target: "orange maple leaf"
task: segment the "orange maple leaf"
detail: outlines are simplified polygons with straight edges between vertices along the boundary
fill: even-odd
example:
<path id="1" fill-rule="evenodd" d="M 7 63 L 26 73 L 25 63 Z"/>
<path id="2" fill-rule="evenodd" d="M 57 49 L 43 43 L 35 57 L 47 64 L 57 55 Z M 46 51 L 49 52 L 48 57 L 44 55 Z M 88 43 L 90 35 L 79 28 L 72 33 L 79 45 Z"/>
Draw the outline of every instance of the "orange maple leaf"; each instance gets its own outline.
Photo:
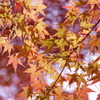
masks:
<path id="1" fill-rule="evenodd" d="M 74 93 L 78 94 L 78 98 L 80 98 L 80 97 L 84 99 L 85 100 L 89 100 L 88 97 L 88 93 L 91 92 L 96 92 L 91 89 L 87 87 L 89 86 L 87 85 L 82 85 L 82 89 L 81 87 L 78 91 L 76 90 L 75 89 Z"/>
<path id="2" fill-rule="evenodd" d="M 2 54 L 4 54 L 7 50 L 9 54 L 12 52 L 10 51 L 14 49 L 12 43 L 11 45 L 10 41 L 6 41 L 4 42 L 6 43 L 2 44 L 4 48 Z"/>
<path id="3" fill-rule="evenodd" d="M 97 72 L 99 73 L 95 73 L 97 74 L 93 76 L 89 81 L 92 81 L 91 85 L 98 82 L 99 80 L 100 82 L 100 72 Z"/>
<path id="4" fill-rule="evenodd" d="M 31 81 L 33 81 L 33 78 L 37 77 L 41 79 L 42 79 L 42 73 L 40 73 L 44 70 L 41 68 L 36 68 L 36 65 L 30 64 L 29 64 L 30 66 L 31 67 L 24 71 L 26 73 L 30 73 L 31 75 Z"/>
<path id="5" fill-rule="evenodd" d="M 62 89 L 58 87 L 56 88 L 52 91 L 51 95 L 54 95 L 54 100 L 68 100 L 68 97 L 67 93 L 65 93 L 61 90 Z"/>
<path id="6" fill-rule="evenodd" d="M 17 66 L 18 64 L 24 66 L 20 60 L 20 59 L 17 58 L 17 56 L 13 56 L 13 55 L 9 57 L 10 59 L 9 58 L 8 62 L 6 66 L 10 65 L 11 64 L 12 64 L 15 71 L 16 73 Z"/>
<path id="7" fill-rule="evenodd" d="M 45 82 L 44 80 L 39 80 L 39 78 L 35 79 L 34 78 L 32 85 L 31 83 L 31 87 L 35 88 L 34 89 L 34 91 L 42 90 L 46 87 L 48 86 Z"/>

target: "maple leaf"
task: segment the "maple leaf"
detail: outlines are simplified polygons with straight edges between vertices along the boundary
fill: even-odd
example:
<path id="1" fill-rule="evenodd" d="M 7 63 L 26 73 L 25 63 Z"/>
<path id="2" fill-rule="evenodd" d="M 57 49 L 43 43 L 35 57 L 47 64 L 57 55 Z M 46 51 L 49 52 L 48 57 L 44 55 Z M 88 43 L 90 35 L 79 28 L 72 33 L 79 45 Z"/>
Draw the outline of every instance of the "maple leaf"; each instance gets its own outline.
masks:
<path id="1" fill-rule="evenodd" d="M 74 82 L 74 78 L 75 74 L 71 75 L 69 74 L 65 74 L 69 77 L 66 77 L 66 81 L 68 81 L 68 85 L 70 85 Z"/>
<path id="2" fill-rule="evenodd" d="M 63 86 L 63 82 L 66 81 L 65 77 L 61 76 L 56 82 L 57 85 L 58 83 L 62 86 Z M 51 75 L 51 77 L 50 78 L 54 80 L 56 80 L 59 75 L 59 74 L 56 70 L 56 74 Z M 50 83 L 53 84 L 55 82 Z"/>
<path id="3" fill-rule="evenodd" d="M 47 47 L 49 50 L 50 52 L 52 48 L 54 43 L 54 39 L 53 38 L 51 39 L 47 39 L 41 47 L 42 48 L 43 47 Z"/>
<path id="4" fill-rule="evenodd" d="M 88 100 L 88 93 L 91 92 L 96 92 L 91 89 L 87 87 L 89 86 L 87 85 L 82 85 L 82 88 L 78 89 L 77 91 L 77 89 L 73 92 L 76 93 L 78 95 L 78 99 L 80 97 L 84 99 L 84 100 Z"/>
<path id="5" fill-rule="evenodd" d="M 32 90 L 33 90 L 31 86 L 30 85 L 27 87 L 22 87 L 23 91 L 19 94 L 17 95 L 21 96 L 19 95 L 24 95 L 25 96 L 25 100 L 26 100 L 30 97 L 32 97 L 32 93 L 33 95 Z"/>
<path id="6" fill-rule="evenodd" d="M 70 49 L 74 48 L 78 45 L 77 42 L 77 38 L 76 34 L 70 31 L 69 31 L 67 35 L 67 40 L 70 44 Z"/>
<path id="7" fill-rule="evenodd" d="M 36 4 L 36 12 L 38 12 L 44 15 L 45 17 L 45 12 L 44 14 L 43 9 L 47 8 L 43 3 L 42 5 L 42 0 L 39 0 Z"/>
<path id="8" fill-rule="evenodd" d="M 16 73 L 17 66 L 18 64 L 24 66 L 20 60 L 21 59 L 16 58 L 18 57 L 13 55 L 9 57 L 10 59 L 9 58 L 8 62 L 6 66 L 10 65 L 11 64 L 12 64 L 15 71 Z"/>
<path id="9" fill-rule="evenodd" d="M 83 74 L 79 74 L 81 75 L 77 74 L 73 73 L 75 74 L 65 74 L 69 77 L 66 77 L 66 81 L 70 82 L 68 84 L 70 85 L 75 82 L 76 82 L 76 84 L 79 88 L 81 84 L 82 83 L 86 83 L 85 78 L 84 80 L 85 75 Z"/>
<path id="10" fill-rule="evenodd" d="M 42 79 L 42 74 L 43 68 L 36 68 L 36 65 L 30 64 L 29 64 L 30 66 L 31 67 L 24 71 L 26 73 L 30 73 L 31 75 L 31 81 L 33 81 L 35 77 L 39 77 L 37 78 Z"/>
<path id="11" fill-rule="evenodd" d="M 88 81 L 92 81 L 92 83 L 90 84 L 92 84 L 96 83 L 100 81 L 100 72 L 97 72 L 99 73 L 95 73 L 97 74 L 95 75 Z"/>
<path id="12" fill-rule="evenodd" d="M 45 24 L 46 25 L 43 21 L 43 18 L 42 18 L 40 19 L 39 19 L 37 24 L 35 28 L 40 32 L 42 32 L 44 28 Z"/>
<path id="13" fill-rule="evenodd" d="M 43 22 L 43 18 L 41 18 L 37 20 L 35 27 L 32 27 L 32 26 L 29 28 L 28 29 L 31 33 L 32 31 L 32 35 L 33 33 L 36 39 L 38 37 L 40 39 L 45 39 L 45 34 L 46 36 L 49 35 L 48 31 L 44 28 L 46 28 L 46 23 Z"/>
<path id="14" fill-rule="evenodd" d="M 60 64 L 60 68 L 63 68 L 61 67 L 65 66 L 66 62 L 67 61 L 62 58 L 59 58 L 57 61 L 58 64 Z"/>
<path id="15" fill-rule="evenodd" d="M 40 56 L 39 58 L 38 56 L 39 54 L 37 52 L 37 48 L 35 47 L 30 49 L 27 57 L 28 59 L 27 60 L 27 64 L 31 63 L 32 62 L 37 62 L 38 59 L 42 57 Z"/>
<path id="16" fill-rule="evenodd" d="M 54 43 L 56 43 L 59 48 L 60 46 L 61 51 L 64 51 L 66 45 L 67 47 L 68 45 L 68 43 L 63 39 L 58 39 L 54 41 L 56 42 Z"/>
<path id="17" fill-rule="evenodd" d="M 68 100 L 82 100 L 84 99 L 80 98 L 75 94 L 69 94 L 68 96 Z"/>
<path id="18" fill-rule="evenodd" d="M 34 7 L 32 3 L 33 3 L 33 0 L 17 0 L 20 1 L 21 5 L 22 3 L 24 7 L 28 10 L 32 10 Z"/>
<path id="19" fill-rule="evenodd" d="M 25 57 L 30 53 L 28 52 L 32 49 L 31 48 L 33 45 L 31 41 L 26 41 L 28 40 L 24 41 L 24 46 L 16 46 L 15 44 L 15 47 L 21 52 L 18 53 L 18 57 L 25 56 Z"/>
<path id="20" fill-rule="evenodd" d="M 96 47 L 97 45 L 98 50 L 100 50 L 100 43 L 99 45 L 100 41 L 100 38 L 98 38 L 96 42 Z"/>
<path id="21" fill-rule="evenodd" d="M 45 29 L 46 25 L 43 21 L 43 18 L 41 18 L 40 20 L 39 18 L 37 25 L 36 23 L 35 29 L 39 30 L 38 31 L 38 35 L 39 39 L 45 39 L 45 35 L 49 35 L 49 34 Z"/>
<path id="22" fill-rule="evenodd" d="M 6 52 L 7 50 L 10 56 L 11 50 L 13 50 L 14 47 L 13 46 L 10 42 L 11 41 L 6 40 L 8 41 L 5 41 L 6 42 L 2 44 L 4 48 L 2 54 Z M 2 41 L 3 43 L 4 41 L 4 40 Z"/>
<path id="23" fill-rule="evenodd" d="M 88 24 L 85 20 L 84 22 L 81 22 L 80 25 L 83 29 L 88 29 L 94 25 L 95 24 L 89 23 Z"/>
<path id="24" fill-rule="evenodd" d="M 34 79 L 32 80 L 33 84 L 32 82 L 31 87 L 35 88 L 34 89 L 34 91 L 42 90 L 46 87 L 48 86 L 43 79 L 40 79 L 40 81 L 37 77 L 37 79 Z"/>
<path id="25" fill-rule="evenodd" d="M 46 73 L 49 74 L 53 75 L 54 73 L 54 69 L 50 63 L 47 62 L 49 61 L 43 60 L 43 62 L 41 62 L 41 66 L 42 66 L 45 71 L 46 69 Z"/>
<path id="26" fill-rule="evenodd" d="M 93 35 L 90 36 L 92 40 L 87 44 L 87 46 L 90 45 L 90 52 L 92 52 L 96 46 L 97 47 L 99 51 L 100 49 L 100 43 L 99 45 L 100 41 L 100 38 L 98 38 L 95 36 L 91 36 Z"/>
<path id="27" fill-rule="evenodd" d="M 55 100 L 63 100 L 68 99 L 67 94 L 63 92 L 61 88 L 57 87 L 53 89 L 52 93 L 49 94 L 53 95 Z"/>
<path id="28" fill-rule="evenodd" d="M 54 34 L 54 36 L 56 36 L 60 37 L 65 36 L 66 28 L 57 28 L 56 31 L 57 29 L 57 33 Z"/>

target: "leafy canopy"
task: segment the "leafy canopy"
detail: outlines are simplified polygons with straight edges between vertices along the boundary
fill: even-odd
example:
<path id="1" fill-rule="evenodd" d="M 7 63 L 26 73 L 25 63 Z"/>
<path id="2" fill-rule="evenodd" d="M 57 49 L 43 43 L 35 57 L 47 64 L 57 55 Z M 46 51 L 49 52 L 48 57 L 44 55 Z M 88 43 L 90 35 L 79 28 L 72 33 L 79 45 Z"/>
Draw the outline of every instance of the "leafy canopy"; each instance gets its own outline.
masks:
<path id="1" fill-rule="evenodd" d="M 44 11 L 47 7 L 43 4 L 42 0 L 38 0 L 34 6 L 32 3 L 34 0 L 27 1 L 29 0 L 6 0 L 2 1 L 2 0 L 0 2 L 0 47 L 2 50 L 2 55 L 7 52 L 8 61 L 6 65 L 7 67 L 12 66 L 17 75 L 19 66 L 23 67 L 24 69 L 23 74 L 25 73 L 30 75 L 30 81 L 27 86 L 22 86 L 23 90 L 23 92 L 19 95 L 24 95 L 27 99 L 30 97 L 36 97 L 36 100 L 50 100 L 50 97 L 52 97 L 56 100 L 66 100 L 64 99 L 73 100 L 89 100 L 88 95 L 89 92 L 96 92 L 94 91 L 87 86 L 89 86 L 96 83 L 100 81 L 100 64 L 98 63 L 100 60 L 100 55 L 96 60 L 92 60 L 92 62 L 88 62 L 86 63 L 84 62 L 85 58 L 85 55 L 83 51 L 87 48 L 88 48 L 90 53 L 100 53 L 100 38 L 98 34 L 100 34 L 100 29 L 99 25 L 100 19 L 99 20 L 100 12 L 99 0 L 81 0 L 69 2 L 70 6 L 61 7 L 64 9 L 67 9 L 65 20 L 62 23 L 58 24 L 54 34 L 50 34 L 47 29 L 48 24 L 45 23 L 44 19 L 46 15 Z M 64 91 L 63 86 L 64 82 L 68 82 L 68 86 L 70 86 L 74 83 L 75 83 L 77 88 L 70 94 Z M 47 83 L 47 78 L 49 74 L 49 78 L 54 80 L 50 83 Z M 63 70 L 67 69 L 71 72 L 68 73 Z M 99 100 L 100 96 L 100 94 L 98 94 L 97 100 Z M 93 32 L 98 35 L 96 35 L 90 34 Z M 58 68 L 59 68 L 60 71 L 58 71 Z M 39 51 L 44 51 L 42 52 Z M 59 67 L 57 68 L 58 65 Z M 63 74 L 64 71 L 64 75 Z"/>

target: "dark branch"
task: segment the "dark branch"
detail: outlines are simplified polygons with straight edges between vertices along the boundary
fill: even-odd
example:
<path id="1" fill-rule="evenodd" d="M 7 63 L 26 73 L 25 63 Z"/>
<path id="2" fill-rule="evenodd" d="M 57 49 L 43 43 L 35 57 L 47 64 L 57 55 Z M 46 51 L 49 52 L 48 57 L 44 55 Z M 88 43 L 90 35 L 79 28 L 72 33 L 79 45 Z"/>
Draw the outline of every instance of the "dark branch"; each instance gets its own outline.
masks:
<path id="1" fill-rule="evenodd" d="M 87 35 L 83 38 L 82 42 L 88 37 L 95 27 L 99 24 L 100 20 L 100 18 L 97 22 L 92 28 Z"/>
<path id="2" fill-rule="evenodd" d="M 42 100 L 46 98 L 54 87 L 61 76 L 69 60 L 69 58 L 75 51 L 79 46 L 77 46 L 77 47 L 73 49 L 73 50 L 68 57 L 67 62 L 66 62 L 64 67 L 62 69 L 59 75 L 54 83 L 46 95 Z M 83 38 L 81 42 L 82 42 L 88 37 L 95 27 L 99 24 L 100 20 L 98 20 L 98 21 L 91 29 L 87 35 Z"/>

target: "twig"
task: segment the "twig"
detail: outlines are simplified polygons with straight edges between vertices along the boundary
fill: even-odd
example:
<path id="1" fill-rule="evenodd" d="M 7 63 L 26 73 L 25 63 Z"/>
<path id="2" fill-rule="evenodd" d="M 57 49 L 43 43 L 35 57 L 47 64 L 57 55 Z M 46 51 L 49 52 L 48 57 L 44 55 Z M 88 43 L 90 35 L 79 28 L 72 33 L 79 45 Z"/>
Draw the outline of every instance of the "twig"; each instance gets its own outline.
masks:
<path id="1" fill-rule="evenodd" d="M 82 42 L 86 39 L 96 26 L 99 24 L 100 20 L 100 18 L 97 22 L 92 28 L 87 35 L 83 38 Z"/>
<path id="2" fill-rule="evenodd" d="M 100 93 L 100 89 L 94 84 L 94 85 L 98 90 Z"/>

